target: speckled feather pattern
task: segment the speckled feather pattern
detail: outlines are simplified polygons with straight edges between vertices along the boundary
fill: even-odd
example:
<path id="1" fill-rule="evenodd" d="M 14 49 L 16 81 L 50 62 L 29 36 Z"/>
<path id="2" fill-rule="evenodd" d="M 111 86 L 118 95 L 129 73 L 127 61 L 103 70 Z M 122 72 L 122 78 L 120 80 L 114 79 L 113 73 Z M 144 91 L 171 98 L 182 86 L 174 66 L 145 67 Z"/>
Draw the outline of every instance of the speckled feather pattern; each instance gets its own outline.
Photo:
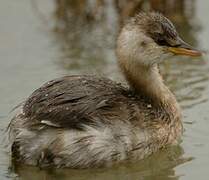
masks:
<path id="1" fill-rule="evenodd" d="M 128 89 L 108 79 L 91 76 L 68 76 L 62 78 L 56 79 L 45 84 L 34 92 L 27 100 L 21 108 L 22 109 L 12 121 L 10 127 L 11 138 L 13 142 L 12 148 L 13 152 L 13 156 L 15 160 L 28 164 L 42 166 L 52 166 L 61 167 L 82 168 L 106 166 L 125 160 L 135 160 L 142 159 L 161 148 L 176 141 L 182 132 L 179 116 L 172 113 L 165 107 L 156 107 L 152 105 L 152 101 L 142 96 L 137 95 Z"/>
<path id="2" fill-rule="evenodd" d="M 144 33 L 145 33 L 150 36 L 155 40 L 158 40 L 155 38 L 158 38 L 158 34 L 160 34 L 164 36 L 164 38 L 173 38 L 177 37 L 178 34 L 175 28 L 175 27 L 169 19 L 163 16 L 159 13 L 154 13 L 154 12 L 152 13 L 141 13 L 136 16 L 132 19 L 130 21 L 131 24 L 138 24 L 138 25 L 143 27 Z"/>

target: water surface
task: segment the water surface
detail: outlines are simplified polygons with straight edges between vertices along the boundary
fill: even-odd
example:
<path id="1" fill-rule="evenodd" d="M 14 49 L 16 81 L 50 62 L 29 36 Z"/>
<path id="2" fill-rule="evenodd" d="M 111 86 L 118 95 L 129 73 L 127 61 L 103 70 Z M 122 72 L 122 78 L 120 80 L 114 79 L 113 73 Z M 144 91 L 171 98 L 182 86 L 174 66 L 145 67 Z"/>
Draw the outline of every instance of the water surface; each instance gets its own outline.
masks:
<path id="1" fill-rule="evenodd" d="M 96 74 L 107 76 L 115 80 L 124 81 L 119 71 L 115 62 L 114 43 L 121 21 L 111 1 L 106 5 L 107 11 L 104 15 L 103 21 L 100 21 L 100 15 L 94 22 L 87 20 L 83 21 L 76 16 L 69 21 L 59 14 L 58 4 L 51 0 L 47 0 L 43 1 L 39 0 L 34 1 L 22 0 L 18 1 L 8 0 L 0 0 L 0 83 L 0 135 L 1 139 L 0 154 L 0 179 L 61 179 L 96 179 L 100 180 L 107 179 L 111 180 L 116 179 L 126 180 L 131 179 L 153 180 L 151 179 L 170 180 L 187 180 L 206 179 L 209 175 L 208 169 L 209 167 L 209 108 L 209 67 L 207 53 L 202 59 L 195 59 L 182 57 L 178 57 L 167 60 L 161 67 L 162 74 L 165 78 L 167 84 L 173 91 L 176 95 L 183 109 L 183 119 L 185 131 L 182 139 L 182 143 L 178 146 L 166 149 L 140 162 L 133 164 L 122 164 L 118 166 L 106 169 L 88 170 L 41 170 L 37 168 L 25 166 L 17 166 L 11 169 L 10 158 L 8 151 L 3 144 L 5 131 L 11 117 L 10 110 L 16 105 L 22 101 L 34 90 L 48 80 L 68 74 L 79 74 L 83 73 Z M 186 13 L 180 19 L 177 13 L 171 17 L 177 25 L 184 39 L 197 47 L 205 50 L 209 49 L 209 25 L 208 21 L 209 11 L 208 12 L 209 2 L 206 0 L 200 1 L 192 1 L 192 8 L 185 8 Z"/>

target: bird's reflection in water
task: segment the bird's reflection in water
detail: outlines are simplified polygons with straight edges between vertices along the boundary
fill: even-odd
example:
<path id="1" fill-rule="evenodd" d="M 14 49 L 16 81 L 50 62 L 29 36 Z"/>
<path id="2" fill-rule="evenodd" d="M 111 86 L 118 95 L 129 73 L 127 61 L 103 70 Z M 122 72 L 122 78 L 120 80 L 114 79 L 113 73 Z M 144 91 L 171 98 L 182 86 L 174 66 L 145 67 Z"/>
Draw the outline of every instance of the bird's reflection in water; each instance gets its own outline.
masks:
<path id="1" fill-rule="evenodd" d="M 77 170 L 67 169 L 41 169 L 34 167 L 27 166 L 21 165 L 14 165 L 13 169 L 15 173 L 17 173 L 21 180 L 38 180 L 36 179 L 43 180 L 52 180 L 59 179 L 66 180 L 64 179 L 77 180 L 90 180 L 94 179 L 101 180 L 116 180 L 114 179 L 127 180 L 131 179 L 148 180 L 158 179 L 165 180 L 163 179 L 170 180 L 175 180 L 179 179 L 179 175 L 175 173 L 175 167 L 179 165 L 187 162 L 193 159 L 191 158 L 187 158 L 183 157 L 183 149 L 179 146 L 172 146 L 157 153 L 151 156 L 144 160 L 137 162 L 133 163 L 125 162 L 116 166 L 108 168 L 92 169 Z"/>

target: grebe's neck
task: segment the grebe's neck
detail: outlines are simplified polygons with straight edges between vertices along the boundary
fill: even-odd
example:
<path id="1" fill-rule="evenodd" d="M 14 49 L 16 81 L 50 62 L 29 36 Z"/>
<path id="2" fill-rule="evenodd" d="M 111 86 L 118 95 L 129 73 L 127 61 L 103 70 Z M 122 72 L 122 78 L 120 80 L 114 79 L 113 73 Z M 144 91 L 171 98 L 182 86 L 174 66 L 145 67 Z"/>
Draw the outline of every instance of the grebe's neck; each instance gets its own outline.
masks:
<path id="1" fill-rule="evenodd" d="M 179 107 L 177 102 L 174 96 L 164 83 L 162 78 L 159 72 L 157 65 L 153 65 L 153 66 L 148 68 L 140 66 L 136 64 L 129 65 L 129 67 L 127 68 L 121 64 L 119 63 L 129 84 L 134 90 L 134 91 L 140 95 L 142 95 L 151 100 L 151 102 L 157 106 L 165 106 L 173 111 L 179 110 Z"/>
<path id="2" fill-rule="evenodd" d="M 132 25 L 126 25 L 122 30 L 118 38 L 117 43 L 117 47 L 116 51 L 118 59 L 118 63 L 131 87 L 140 95 L 144 95 L 145 97 L 149 99 L 157 106 L 164 106 L 165 108 L 170 107 L 167 109 L 174 107 L 178 109 L 178 105 L 174 96 L 171 92 L 165 85 L 161 76 L 157 65 L 161 60 L 166 58 L 166 54 L 162 50 L 160 46 L 156 46 L 152 39 L 148 37 L 138 28 Z"/>

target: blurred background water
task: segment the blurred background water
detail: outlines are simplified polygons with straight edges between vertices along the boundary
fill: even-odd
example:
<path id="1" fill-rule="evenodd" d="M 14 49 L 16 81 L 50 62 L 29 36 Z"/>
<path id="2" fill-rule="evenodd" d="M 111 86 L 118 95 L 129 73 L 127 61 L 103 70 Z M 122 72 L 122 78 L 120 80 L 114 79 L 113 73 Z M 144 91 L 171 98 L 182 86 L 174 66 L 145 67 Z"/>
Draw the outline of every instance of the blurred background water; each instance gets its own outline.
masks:
<path id="1" fill-rule="evenodd" d="M 116 179 L 125 180 L 131 179 L 148 180 L 158 179 L 163 180 L 187 180 L 206 179 L 209 175 L 209 108 L 209 67 L 207 50 L 209 49 L 209 25 L 208 21 L 209 11 L 209 0 L 203 0 L 131 0 L 17 0 L 0 0 L 0 106 L 0 179 L 48 180 L 59 179 L 72 179 L 79 180 L 96 179 L 100 180 L 107 179 L 112 180 Z M 197 47 L 206 51 L 205 55 L 200 59 L 177 57 L 169 59 L 162 64 L 161 71 L 167 84 L 175 94 L 183 109 L 183 120 L 185 131 L 180 146 L 169 148 L 159 152 L 149 158 L 135 164 L 124 164 L 107 169 L 87 170 L 56 170 L 48 169 L 42 170 L 37 168 L 20 165 L 11 167 L 9 151 L 5 146 L 5 130 L 12 116 L 11 109 L 26 98 L 33 91 L 45 82 L 54 78 L 69 74 L 97 74 L 107 76 L 114 80 L 125 82 L 117 66 L 114 51 L 116 36 L 121 27 L 127 18 L 142 10 L 156 10 L 163 13 L 173 21 L 184 40 Z"/>

